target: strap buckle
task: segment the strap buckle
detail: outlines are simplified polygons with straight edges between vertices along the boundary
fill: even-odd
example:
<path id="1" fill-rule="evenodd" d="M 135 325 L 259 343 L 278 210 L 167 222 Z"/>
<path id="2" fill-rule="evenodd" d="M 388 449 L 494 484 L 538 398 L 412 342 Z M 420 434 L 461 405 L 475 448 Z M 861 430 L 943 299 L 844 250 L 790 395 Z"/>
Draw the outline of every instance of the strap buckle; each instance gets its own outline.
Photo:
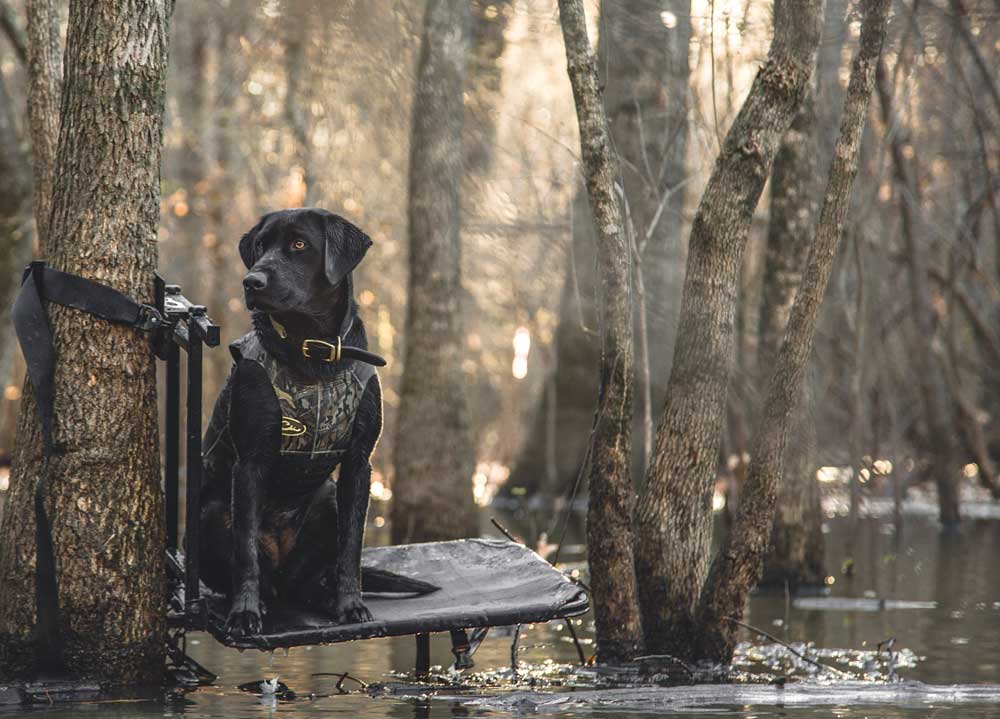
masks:
<path id="1" fill-rule="evenodd" d="M 309 338 L 303 340 L 301 348 L 302 355 L 307 358 L 314 358 L 329 363 L 340 361 L 341 351 L 341 339 L 338 335 L 336 345 L 330 343 L 322 340 Z M 320 348 L 326 351 L 327 356 L 315 356 L 311 353 L 317 348 Z"/>
<path id="2" fill-rule="evenodd" d="M 169 323 L 158 309 L 152 306 L 143 304 L 139 306 L 139 311 L 135 326 L 139 329 L 144 331 L 151 332 L 158 330 Z"/>

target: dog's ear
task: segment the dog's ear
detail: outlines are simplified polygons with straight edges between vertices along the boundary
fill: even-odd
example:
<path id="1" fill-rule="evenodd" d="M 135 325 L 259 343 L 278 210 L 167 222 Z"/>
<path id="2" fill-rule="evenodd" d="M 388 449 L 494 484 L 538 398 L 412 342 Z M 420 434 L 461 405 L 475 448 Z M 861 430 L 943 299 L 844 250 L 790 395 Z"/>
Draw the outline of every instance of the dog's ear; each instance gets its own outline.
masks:
<path id="1" fill-rule="evenodd" d="M 329 214 L 325 219 L 324 267 L 326 276 L 331 285 L 336 286 L 359 264 L 372 244 L 372 240 L 356 226 L 337 215 Z"/>
<path id="2" fill-rule="evenodd" d="M 258 236 L 268 215 L 263 215 L 256 225 L 243 235 L 239 243 L 239 254 L 247 269 L 251 268 L 258 258 L 258 251 L 257 242 Z"/>

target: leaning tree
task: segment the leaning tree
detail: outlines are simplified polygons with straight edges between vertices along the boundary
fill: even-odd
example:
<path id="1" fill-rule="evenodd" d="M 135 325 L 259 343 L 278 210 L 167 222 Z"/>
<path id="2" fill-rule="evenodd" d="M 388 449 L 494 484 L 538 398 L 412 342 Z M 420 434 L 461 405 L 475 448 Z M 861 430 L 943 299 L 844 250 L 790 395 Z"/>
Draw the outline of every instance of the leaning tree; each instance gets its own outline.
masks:
<path id="1" fill-rule="evenodd" d="M 766 399 L 754 442 L 751 462 L 735 524 L 716 555 L 701 593 L 697 614 L 698 640 L 695 656 L 718 661 L 731 661 L 735 647 L 736 629 L 751 589 L 761 577 L 775 513 L 778 485 L 781 480 L 786 447 L 804 383 L 820 311 L 842 236 L 858 165 L 862 135 L 884 41 L 890 0 L 865 0 L 861 4 L 863 16 L 859 49 L 854 59 L 844 103 L 840 129 L 819 220 L 809 246 L 808 257 L 770 378 Z"/>
<path id="2" fill-rule="evenodd" d="M 712 498 L 735 344 L 734 328 L 740 268 L 752 216 L 782 139 L 801 105 L 814 65 L 820 35 L 823 3 L 819 0 L 775 0 L 774 35 L 767 59 L 757 74 L 745 102 L 727 133 L 692 224 L 674 356 L 663 410 L 657 428 L 653 455 L 636 509 L 636 569 L 646 646 L 650 652 L 689 655 L 697 637 L 695 612 L 701 587 L 707 574 L 711 547 Z"/>

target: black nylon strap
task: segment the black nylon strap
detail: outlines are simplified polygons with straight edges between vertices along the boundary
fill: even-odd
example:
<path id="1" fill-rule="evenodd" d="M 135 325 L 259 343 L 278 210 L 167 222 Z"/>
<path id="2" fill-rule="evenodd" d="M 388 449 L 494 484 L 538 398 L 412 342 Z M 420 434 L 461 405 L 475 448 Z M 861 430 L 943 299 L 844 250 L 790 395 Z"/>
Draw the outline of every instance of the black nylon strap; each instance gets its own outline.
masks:
<path id="1" fill-rule="evenodd" d="M 53 452 L 54 383 L 55 355 L 52 333 L 43 301 L 46 300 L 87 312 L 108 321 L 147 330 L 157 329 L 163 325 L 163 319 L 155 309 L 136 302 L 119 291 L 88 279 L 49 268 L 42 261 L 35 261 L 27 267 L 22 277 L 22 286 L 13 306 L 12 317 L 16 334 L 24 356 L 28 376 L 35 393 L 36 407 L 41 423 L 43 442 L 43 468 L 35 488 L 36 542 L 36 666 L 41 673 L 66 673 L 60 630 L 58 595 L 51 527 L 44 505 L 49 459 Z"/>
<path id="2" fill-rule="evenodd" d="M 36 261 L 27 266 L 22 278 L 22 287 L 15 301 L 12 314 L 15 330 L 25 358 L 28 374 L 36 395 L 36 402 L 41 421 L 46 454 L 52 451 L 51 436 L 53 420 L 53 385 L 55 358 L 51 330 L 43 303 L 46 300 L 83 311 L 114 323 L 150 330 L 160 326 L 163 320 L 153 308 L 139 303 L 113 288 L 84 278 L 47 267 L 44 262 Z"/>

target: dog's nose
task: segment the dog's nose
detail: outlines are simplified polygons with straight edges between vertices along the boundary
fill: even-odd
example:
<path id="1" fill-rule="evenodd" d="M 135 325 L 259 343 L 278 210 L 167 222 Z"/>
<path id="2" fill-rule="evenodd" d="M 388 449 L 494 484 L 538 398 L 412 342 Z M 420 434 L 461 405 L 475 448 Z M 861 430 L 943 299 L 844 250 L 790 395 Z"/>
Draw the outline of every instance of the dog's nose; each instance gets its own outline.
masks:
<path id="1" fill-rule="evenodd" d="M 267 278 L 265 274 L 260 272 L 251 272 L 246 275 L 243 280 L 243 286 L 246 291 L 259 291 L 265 289 L 267 285 Z"/>

